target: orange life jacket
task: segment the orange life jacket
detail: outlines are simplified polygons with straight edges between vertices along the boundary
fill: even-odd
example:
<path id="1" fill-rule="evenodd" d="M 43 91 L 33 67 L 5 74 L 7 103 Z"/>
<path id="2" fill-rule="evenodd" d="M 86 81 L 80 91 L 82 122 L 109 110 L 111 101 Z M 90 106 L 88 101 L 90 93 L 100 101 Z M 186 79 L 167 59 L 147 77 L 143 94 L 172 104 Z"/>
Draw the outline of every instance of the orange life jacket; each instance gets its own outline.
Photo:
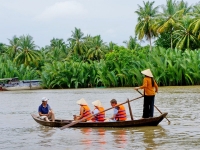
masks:
<path id="1" fill-rule="evenodd" d="M 115 120 L 120 121 L 125 121 L 126 119 L 126 114 L 125 107 L 122 105 L 118 106 L 119 108 L 118 113 L 116 115 Z"/>
<path id="2" fill-rule="evenodd" d="M 82 105 L 80 106 L 84 108 L 83 117 L 83 118 L 88 116 L 91 115 L 90 108 L 86 105 Z M 86 119 L 87 121 L 91 119 L 91 117 Z"/>
<path id="3" fill-rule="evenodd" d="M 95 120 L 93 121 L 103 122 L 105 119 L 105 112 L 101 112 L 103 113 L 100 113 L 94 116 Z M 95 107 L 100 111 L 98 112 L 104 111 L 104 108 L 102 107 Z"/>

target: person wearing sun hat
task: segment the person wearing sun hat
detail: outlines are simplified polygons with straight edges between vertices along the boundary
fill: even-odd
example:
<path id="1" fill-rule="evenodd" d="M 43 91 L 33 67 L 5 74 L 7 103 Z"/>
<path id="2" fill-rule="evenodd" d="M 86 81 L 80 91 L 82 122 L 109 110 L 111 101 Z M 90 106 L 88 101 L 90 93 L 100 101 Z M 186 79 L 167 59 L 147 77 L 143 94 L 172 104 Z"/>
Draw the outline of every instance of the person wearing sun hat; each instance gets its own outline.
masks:
<path id="1" fill-rule="evenodd" d="M 154 111 L 154 103 L 155 95 L 158 91 L 158 86 L 153 77 L 153 75 L 150 69 L 147 69 L 140 72 L 144 75 L 145 75 L 144 79 L 143 80 L 143 85 L 138 87 L 133 88 L 136 90 L 140 89 L 144 89 L 144 99 L 143 110 L 143 114 L 142 118 L 146 118 L 153 117 Z"/>
<path id="2" fill-rule="evenodd" d="M 87 116 L 91 115 L 91 112 L 89 107 L 85 99 L 83 98 L 82 98 L 76 102 L 78 103 L 76 104 L 80 105 L 80 115 L 78 116 L 74 115 L 74 120 L 79 120 L 85 117 L 89 117 Z M 85 120 L 86 121 L 92 120 L 91 119 L 91 117 L 90 117 Z"/>
<path id="3" fill-rule="evenodd" d="M 105 112 L 100 113 L 98 112 L 104 111 L 104 108 L 101 103 L 100 100 L 97 100 L 91 103 L 95 106 L 93 107 L 95 107 L 93 111 L 91 112 L 94 114 L 98 114 L 96 115 L 92 118 L 92 121 L 97 122 L 103 122 L 105 119 Z"/>
<path id="4" fill-rule="evenodd" d="M 49 104 L 47 104 L 47 103 L 49 99 L 45 97 L 43 97 L 42 100 L 42 104 L 39 106 L 38 111 L 40 118 L 41 119 L 42 119 L 49 122 L 50 120 L 51 119 L 54 123 L 55 119 L 55 115 Z"/>

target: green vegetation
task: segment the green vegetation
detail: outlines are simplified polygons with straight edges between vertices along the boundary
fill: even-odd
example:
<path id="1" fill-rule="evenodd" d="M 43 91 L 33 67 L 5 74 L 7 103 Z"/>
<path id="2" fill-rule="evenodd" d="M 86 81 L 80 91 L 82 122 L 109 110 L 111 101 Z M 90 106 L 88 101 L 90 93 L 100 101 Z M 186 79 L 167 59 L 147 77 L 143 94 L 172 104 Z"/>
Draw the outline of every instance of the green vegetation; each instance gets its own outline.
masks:
<path id="1" fill-rule="evenodd" d="M 172 0 L 167 0 L 165 5 L 161 6 L 163 12 L 158 12 L 158 6 L 154 6 L 154 2 L 143 2 L 144 6 L 138 5 L 136 12 L 138 16 L 138 22 L 135 28 L 135 38 L 130 36 L 128 41 L 124 41 L 125 46 L 119 46 L 113 42 L 105 43 L 99 34 L 93 37 L 89 35 L 85 36 L 81 29 L 76 28 L 66 42 L 62 39 L 53 38 L 47 46 L 40 48 L 34 43 L 33 39 L 30 35 L 14 36 L 10 39 L 8 45 L 0 43 L 0 78 L 17 77 L 28 80 L 33 79 L 42 79 L 43 88 L 65 88 L 104 87 L 127 87 L 140 85 L 142 82 L 141 70 L 150 68 L 152 71 L 158 84 L 162 86 L 175 85 L 200 85 L 200 3 L 195 4 L 195 6 L 190 6 L 182 0 L 177 2 Z M 142 47 L 137 41 L 137 39 L 141 40 L 145 38 L 150 42 L 149 46 Z M 154 37 L 154 46 L 151 44 Z"/>

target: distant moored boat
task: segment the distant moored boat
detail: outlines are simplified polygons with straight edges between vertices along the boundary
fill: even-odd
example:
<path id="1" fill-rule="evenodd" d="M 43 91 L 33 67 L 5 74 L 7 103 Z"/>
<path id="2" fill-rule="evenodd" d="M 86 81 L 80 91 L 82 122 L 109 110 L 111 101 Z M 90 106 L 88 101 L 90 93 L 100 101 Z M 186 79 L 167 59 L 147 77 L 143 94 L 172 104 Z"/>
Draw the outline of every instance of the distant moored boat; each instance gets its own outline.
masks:
<path id="1" fill-rule="evenodd" d="M 6 78 L 0 79 L 0 90 L 7 91 L 23 90 L 32 90 L 39 89 L 43 88 L 41 86 L 41 80 L 19 80 L 18 77 L 14 77 L 16 78 Z"/>

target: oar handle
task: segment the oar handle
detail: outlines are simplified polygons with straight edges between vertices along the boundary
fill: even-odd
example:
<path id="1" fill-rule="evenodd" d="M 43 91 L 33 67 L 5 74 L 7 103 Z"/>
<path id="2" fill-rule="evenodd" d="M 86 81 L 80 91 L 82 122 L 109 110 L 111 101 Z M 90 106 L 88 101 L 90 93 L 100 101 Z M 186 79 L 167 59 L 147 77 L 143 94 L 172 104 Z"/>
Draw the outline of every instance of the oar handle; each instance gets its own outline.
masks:
<path id="1" fill-rule="evenodd" d="M 163 114 L 158 108 L 158 107 L 154 105 L 155 108 L 162 114 Z M 170 123 L 170 122 L 166 116 L 165 118 L 167 119 L 168 123 Z"/>
<path id="2" fill-rule="evenodd" d="M 162 114 L 163 114 L 158 108 L 158 107 L 154 105 L 155 108 Z M 137 89 L 136 91 L 142 95 L 144 95 Z M 168 123 L 170 123 L 170 122 L 166 116 L 165 118 L 167 119 Z"/>
<path id="3" fill-rule="evenodd" d="M 70 127 L 74 125 L 87 119 L 93 116 L 103 112 L 107 111 L 111 109 L 113 109 L 113 107 L 111 107 L 107 109 L 99 112 L 95 114 L 92 114 L 79 120 L 66 125 L 62 127 L 59 128 L 62 130 L 66 128 Z M 138 99 L 144 97 L 142 96 L 136 98 L 135 99 L 129 100 L 129 102 L 131 102 Z M 125 102 L 121 103 L 115 106 L 116 107 L 124 104 L 128 102 L 128 101 Z"/>
<path id="4" fill-rule="evenodd" d="M 140 93 L 142 96 L 143 94 L 137 89 L 136 91 Z"/>

